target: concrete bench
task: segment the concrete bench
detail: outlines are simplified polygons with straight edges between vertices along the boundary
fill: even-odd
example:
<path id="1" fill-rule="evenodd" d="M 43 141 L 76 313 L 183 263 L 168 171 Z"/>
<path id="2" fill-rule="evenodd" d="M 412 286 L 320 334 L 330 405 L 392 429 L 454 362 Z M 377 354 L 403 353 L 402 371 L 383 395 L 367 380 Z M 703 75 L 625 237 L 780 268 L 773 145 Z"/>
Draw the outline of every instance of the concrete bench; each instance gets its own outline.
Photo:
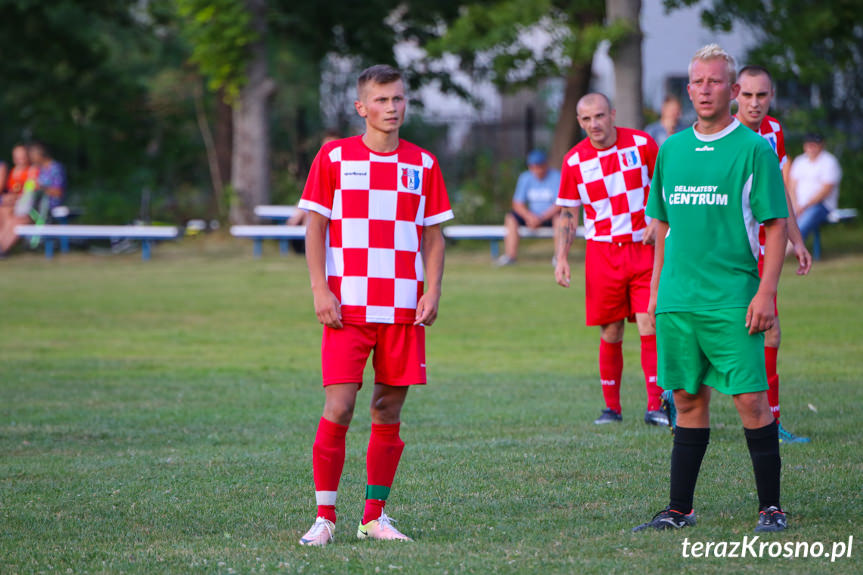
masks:
<path id="1" fill-rule="evenodd" d="M 62 243 L 71 238 L 120 240 L 125 239 L 141 241 L 142 249 L 142 260 L 149 260 L 151 256 L 151 244 L 156 241 L 174 239 L 179 236 L 179 228 L 172 226 L 156 226 L 136 225 L 122 226 L 100 225 L 20 225 L 15 228 L 16 234 L 22 237 L 37 237 L 44 240 L 46 258 L 51 259 L 54 254 L 54 243 L 58 238 Z"/>
<path id="2" fill-rule="evenodd" d="M 852 221 L 856 219 L 858 215 L 858 210 L 851 208 L 844 209 L 839 209 L 831 211 L 828 215 L 826 225 Z M 816 228 L 813 233 L 813 257 L 816 261 L 821 259 L 822 249 L 820 233 L 820 228 Z"/>
<path id="3" fill-rule="evenodd" d="M 288 253 L 288 244 L 289 240 L 305 239 L 305 226 L 273 225 L 235 225 L 230 228 L 230 232 L 232 236 L 242 238 L 249 238 L 253 240 L 253 249 L 254 257 L 259 258 L 262 254 L 262 242 L 266 239 L 274 239 L 279 241 L 280 247 L 280 252 L 283 256 Z"/>
<path id="4" fill-rule="evenodd" d="M 254 208 L 254 212 L 256 216 L 262 219 L 267 219 L 277 221 L 286 221 L 295 215 L 300 210 L 297 206 L 281 205 L 259 205 Z"/>
<path id="5" fill-rule="evenodd" d="M 443 233 L 446 238 L 454 240 L 464 239 L 481 240 L 489 240 L 492 257 L 497 257 L 499 253 L 499 242 L 504 239 L 506 231 L 504 225 L 451 225 L 443 228 Z M 543 227 L 532 229 L 526 226 L 520 226 L 519 231 L 520 238 L 554 238 L 556 231 L 553 227 Z M 576 235 L 583 238 L 585 233 L 583 226 L 578 226 Z"/>

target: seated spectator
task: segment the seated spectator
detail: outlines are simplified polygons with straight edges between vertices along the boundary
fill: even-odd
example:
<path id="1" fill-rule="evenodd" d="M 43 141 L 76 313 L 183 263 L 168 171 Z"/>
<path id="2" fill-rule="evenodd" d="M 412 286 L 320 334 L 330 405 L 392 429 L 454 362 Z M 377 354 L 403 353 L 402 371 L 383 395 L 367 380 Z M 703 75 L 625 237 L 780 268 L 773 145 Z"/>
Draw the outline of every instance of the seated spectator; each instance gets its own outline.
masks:
<path id="1" fill-rule="evenodd" d="M 16 144 L 12 150 L 13 166 L 4 182 L 5 188 L 0 201 L 0 252 L 4 252 L 9 249 L 16 239 L 14 231 L 15 226 L 31 223 L 29 212 L 21 202 L 26 182 L 30 180 L 35 181 L 38 174 L 38 169 L 31 165 L 27 148 L 24 144 Z M 18 211 L 22 214 L 16 214 L 16 206 Z"/>
<path id="2" fill-rule="evenodd" d="M 31 165 L 27 168 L 27 177 L 21 187 L 21 192 L 15 200 L 11 216 L 0 231 L 0 255 L 8 252 L 18 239 L 15 229 L 16 226 L 31 223 L 37 219 L 44 221 L 49 215 L 52 208 L 61 205 L 64 198 L 66 185 L 65 171 L 60 163 L 54 161 L 43 143 L 33 143 L 26 150 Z"/>
<path id="3" fill-rule="evenodd" d="M 532 150 L 527 157 L 528 170 L 522 173 L 519 177 L 512 203 L 512 211 L 506 215 L 504 224 L 506 229 L 504 240 L 504 254 L 495 262 L 500 266 L 512 265 L 517 260 L 519 241 L 519 226 L 526 226 L 532 229 L 555 226 L 560 209 L 555 203 L 560 184 L 560 171 L 549 168 L 546 153 L 540 150 Z"/>
<path id="4" fill-rule="evenodd" d="M 683 129 L 680 119 L 682 110 L 680 101 L 675 95 L 667 95 L 664 99 L 661 109 L 659 120 L 650 124 L 645 127 L 645 131 L 654 139 L 659 147 L 671 135 Z"/>
<path id="5" fill-rule="evenodd" d="M 48 199 L 48 207 L 53 208 L 62 204 L 65 195 L 66 183 L 65 171 L 62 165 L 51 157 L 47 148 L 44 144 L 37 142 L 30 145 L 28 149 L 31 164 L 39 169 L 36 179 L 36 189 Z"/>
<path id="6" fill-rule="evenodd" d="M 804 154 L 797 157 L 792 164 L 790 174 L 790 193 L 801 234 L 804 240 L 825 222 L 830 212 L 836 210 L 838 206 L 839 185 L 842 175 L 841 167 L 836 157 L 824 149 L 824 140 L 821 134 L 811 133 L 805 137 L 803 146 Z"/>

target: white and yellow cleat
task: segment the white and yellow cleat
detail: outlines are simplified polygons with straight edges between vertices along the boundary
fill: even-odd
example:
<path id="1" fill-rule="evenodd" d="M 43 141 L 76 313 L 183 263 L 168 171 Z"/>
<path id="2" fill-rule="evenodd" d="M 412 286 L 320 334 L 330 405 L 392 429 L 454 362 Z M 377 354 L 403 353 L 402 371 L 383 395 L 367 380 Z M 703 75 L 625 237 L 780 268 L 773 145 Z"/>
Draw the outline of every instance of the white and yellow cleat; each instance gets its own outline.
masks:
<path id="1" fill-rule="evenodd" d="M 334 541 L 334 533 L 335 525 L 333 522 L 318 516 L 314 524 L 304 536 L 299 540 L 299 544 L 305 546 L 317 546 L 322 547 Z"/>
<path id="2" fill-rule="evenodd" d="M 361 539 L 394 540 L 407 541 L 414 541 L 399 531 L 394 527 L 392 519 L 382 513 L 379 519 L 370 521 L 363 525 L 358 526 L 357 537 Z"/>

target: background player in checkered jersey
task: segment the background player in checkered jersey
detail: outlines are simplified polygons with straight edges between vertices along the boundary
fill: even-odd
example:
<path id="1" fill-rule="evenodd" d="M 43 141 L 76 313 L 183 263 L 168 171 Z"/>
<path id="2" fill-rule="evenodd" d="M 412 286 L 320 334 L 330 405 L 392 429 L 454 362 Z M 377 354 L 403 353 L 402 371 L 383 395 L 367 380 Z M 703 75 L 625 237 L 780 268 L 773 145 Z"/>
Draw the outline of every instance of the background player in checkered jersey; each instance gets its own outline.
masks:
<path id="1" fill-rule="evenodd" d="M 693 496 L 701 464 L 709 441 L 711 387 L 732 397 L 742 422 L 755 477 L 759 507 L 757 531 L 778 531 L 786 528 L 786 519 L 780 505 L 781 463 L 777 424 L 767 401 L 763 334 L 775 321 L 774 299 L 785 254 L 787 205 L 775 153 L 765 139 L 752 132 L 731 115 L 730 104 L 739 91 L 733 58 L 714 43 L 698 50 L 690 62 L 688 91 L 697 115 L 696 125 L 667 139 L 658 155 L 647 212 L 656 220 L 656 258 L 651 286 L 650 316 L 655 318 L 659 348 L 659 376 L 662 386 L 673 391 L 678 410 L 677 425 L 671 457 L 669 506 L 633 531 L 694 526 Z M 758 222 L 765 225 L 764 273 L 758 274 Z"/>
<path id="2" fill-rule="evenodd" d="M 739 93 L 737 97 L 738 107 L 736 118 L 746 126 L 767 139 L 777 154 L 782 172 L 789 215 L 787 221 L 787 232 L 791 247 L 798 261 L 797 275 L 805 275 L 809 273 L 812 263 L 812 257 L 806 247 L 797 223 L 789 193 L 791 163 L 786 153 L 784 135 L 781 124 L 774 118 L 768 115 L 774 94 L 774 88 L 771 75 L 767 69 L 760 66 L 750 65 L 743 67 L 738 74 Z M 779 377 L 777 371 L 777 356 L 781 341 L 780 322 L 777 309 L 774 325 L 765 332 L 765 355 L 768 384 L 768 399 L 771 410 L 777 421 L 780 443 L 808 443 L 810 438 L 797 436 L 783 428 L 780 418 L 779 389 Z M 760 247 L 759 270 L 763 269 L 764 229 L 763 225 L 760 230 L 759 241 Z"/>
<path id="3" fill-rule="evenodd" d="M 569 151 L 564 158 L 557 204 L 563 207 L 557 245 L 555 277 L 560 286 L 569 287 L 571 278 L 568 255 L 578 223 L 578 207 L 584 207 L 586 250 L 585 257 L 586 325 L 600 326 L 599 369 L 605 407 L 594 423 L 602 424 L 622 421 L 620 389 L 623 366 L 622 343 L 626 319 L 635 320 L 641 339 L 641 359 L 647 393 L 647 405 L 644 422 L 653 425 L 668 425 L 668 418 L 661 408 L 661 390 L 657 384 L 655 331 L 647 316 L 653 260 L 653 231 L 644 212 L 657 152 L 657 145 L 649 135 L 641 131 L 615 126 L 615 112 L 606 96 L 599 93 L 590 93 L 581 98 L 577 105 L 578 121 L 588 136 Z"/>
<path id="4" fill-rule="evenodd" d="M 345 439 L 369 354 L 374 350 L 375 380 L 370 409 L 372 422 L 366 462 L 367 470 L 366 506 L 356 535 L 359 539 L 411 540 L 393 526 L 392 520 L 383 512 L 404 446 L 399 434 L 400 412 L 410 385 L 426 383 L 424 326 L 433 324 L 437 316 L 444 265 L 444 241 L 439 224 L 453 217 L 439 165 L 434 155 L 398 137 L 406 109 L 405 87 L 399 70 L 381 64 L 364 70 L 358 79 L 356 109 L 366 122 L 365 134 L 330 142 L 321 148 L 312 166 L 299 206 L 308 211 L 306 250 L 316 315 L 324 326 L 321 350 L 323 381 L 326 399 L 313 447 L 313 469 L 318 514 L 314 525 L 300 540 L 300 545 L 323 546 L 334 540 L 336 496 L 345 458 Z"/>

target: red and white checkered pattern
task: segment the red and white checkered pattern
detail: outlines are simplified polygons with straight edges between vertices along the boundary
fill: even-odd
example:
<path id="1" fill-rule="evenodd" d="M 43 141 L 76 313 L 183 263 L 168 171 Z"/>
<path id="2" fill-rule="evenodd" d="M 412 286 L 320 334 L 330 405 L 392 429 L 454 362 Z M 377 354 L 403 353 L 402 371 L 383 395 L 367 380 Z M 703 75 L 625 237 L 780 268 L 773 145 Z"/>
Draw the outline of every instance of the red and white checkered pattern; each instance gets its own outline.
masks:
<path id="1" fill-rule="evenodd" d="M 355 324 L 374 323 L 414 323 L 418 298 L 423 294 L 423 265 L 420 251 L 424 226 L 436 225 L 453 218 L 441 171 L 435 157 L 417 146 L 401 139 L 397 151 L 387 154 L 379 154 L 367 149 L 360 135 L 325 144 L 315 158 L 299 204 L 300 208 L 318 213 L 328 218 L 326 266 L 328 285 L 341 303 L 342 321 Z"/>
<path id="2" fill-rule="evenodd" d="M 658 149 L 654 140 L 645 132 L 618 127 L 616 144 L 606 149 L 596 150 L 587 138 L 578 143 L 564 158 L 557 205 L 568 207 L 584 206 L 585 236 L 587 240 L 607 242 L 640 242 L 648 221 L 645 210 Z"/>
<path id="3" fill-rule="evenodd" d="M 788 160 L 785 148 L 784 133 L 780 124 L 774 117 L 766 116 L 763 120 L 759 129 L 758 133 L 768 141 L 778 157 L 780 168 L 783 168 Z M 766 234 L 764 226 L 762 224 L 759 228 L 759 234 L 760 256 L 763 258 L 765 248 Z"/>

